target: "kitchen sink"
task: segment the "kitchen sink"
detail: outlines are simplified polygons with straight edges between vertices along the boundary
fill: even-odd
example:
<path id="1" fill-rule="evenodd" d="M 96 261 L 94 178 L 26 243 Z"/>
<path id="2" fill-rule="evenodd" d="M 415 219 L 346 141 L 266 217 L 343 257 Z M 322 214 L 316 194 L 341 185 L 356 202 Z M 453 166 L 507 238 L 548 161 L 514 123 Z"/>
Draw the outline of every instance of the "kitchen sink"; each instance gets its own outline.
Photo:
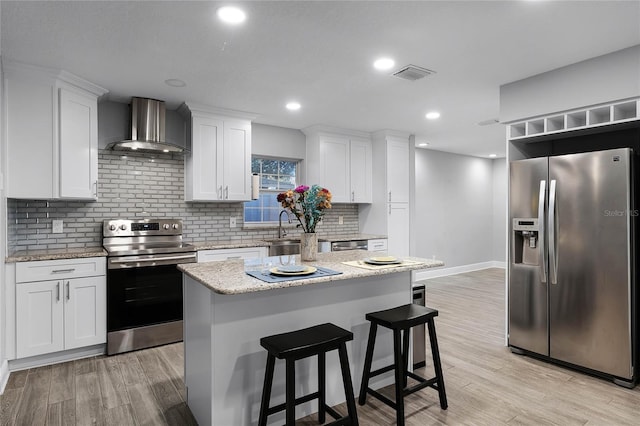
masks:
<path id="1" fill-rule="evenodd" d="M 293 239 L 279 238 L 281 239 L 265 240 L 271 244 L 269 248 L 269 256 L 289 255 L 298 254 L 300 253 L 300 239 Z"/>

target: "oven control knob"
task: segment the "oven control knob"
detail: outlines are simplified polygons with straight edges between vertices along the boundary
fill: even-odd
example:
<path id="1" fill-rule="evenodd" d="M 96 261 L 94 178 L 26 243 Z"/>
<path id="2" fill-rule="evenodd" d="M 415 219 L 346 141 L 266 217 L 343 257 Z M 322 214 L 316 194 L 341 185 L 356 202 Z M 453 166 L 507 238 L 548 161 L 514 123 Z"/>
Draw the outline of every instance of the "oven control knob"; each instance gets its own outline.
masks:
<path id="1" fill-rule="evenodd" d="M 168 230 L 170 227 L 170 225 L 168 224 L 164 224 L 163 227 L 163 229 Z"/>
<path id="2" fill-rule="evenodd" d="M 113 231 L 117 229 L 116 225 L 112 224 L 109 226 L 109 230 Z"/>
<path id="3" fill-rule="evenodd" d="M 127 228 L 126 224 L 122 224 L 121 226 L 120 224 L 120 229 L 122 230 L 126 230 Z"/>
<path id="4" fill-rule="evenodd" d="M 179 227 L 179 225 L 177 224 L 173 224 L 173 229 L 178 229 Z"/>

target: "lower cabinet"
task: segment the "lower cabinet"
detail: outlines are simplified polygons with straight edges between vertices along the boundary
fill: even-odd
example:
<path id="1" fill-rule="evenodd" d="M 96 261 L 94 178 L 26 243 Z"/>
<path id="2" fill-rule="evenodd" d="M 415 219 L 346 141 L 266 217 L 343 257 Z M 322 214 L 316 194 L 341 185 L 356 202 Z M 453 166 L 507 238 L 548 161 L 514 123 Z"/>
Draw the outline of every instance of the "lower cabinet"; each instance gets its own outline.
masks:
<path id="1" fill-rule="evenodd" d="M 99 344 L 106 342 L 106 276 L 98 276 L 16 283 L 16 357 L 21 358 Z"/>

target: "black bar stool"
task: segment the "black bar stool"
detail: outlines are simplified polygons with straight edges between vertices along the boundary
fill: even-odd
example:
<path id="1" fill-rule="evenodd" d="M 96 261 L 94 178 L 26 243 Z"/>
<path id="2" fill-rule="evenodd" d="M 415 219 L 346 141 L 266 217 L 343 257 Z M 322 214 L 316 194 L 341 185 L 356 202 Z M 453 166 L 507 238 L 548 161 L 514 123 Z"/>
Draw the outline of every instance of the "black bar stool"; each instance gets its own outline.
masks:
<path id="1" fill-rule="evenodd" d="M 404 397 L 409 395 L 426 387 L 430 387 L 438 391 L 441 409 L 447 409 L 447 400 L 435 330 L 434 317 L 438 315 L 439 311 L 415 304 L 408 304 L 394 308 L 366 314 L 366 319 L 371 322 L 366 352 L 364 369 L 358 402 L 361 406 L 365 404 L 367 392 L 396 410 L 397 426 L 404 426 Z M 412 327 L 427 323 L 435 372 L 435 377 L 427 379 L 408 371 L 409 331 Z M 379 325 L 393 330 L 394 340 L 394 364 L 372 371 L 371 367 L 378 324 Z M 392 370 L 395 370 L 395 402 L 376 391 L 368 387 L 370 378 Z M 407 388 L 407 380 L 409 376 L 420 383 Z"/>
<path id="2" fill-rule="evenodd" d="M 328 412 L 336 421 L 330 425 L 358 425 L 358 420 L 345 342 L 353 340 L 353 333 L 343 329 L 331 323 L 327 323 L 303 329 L 262 338 L 259 342 L 268 352 L 264 384 L 258 426 L 265 426 L 269 415 L 286 410 L 286 425 L 291 426 L 295 425 L 295 406 L 317 398 L 319 407 L 318 416 L 320 423 L 324 423 Z M 326 352 L 338 349 L 346 400 L 348 415 L 343 417 L 325 403 L 325 358 Z M 318 355 L 318 391 L 299 398 L 295 398 L 295 361 L 315 355 Z M 275 363 L 276 358 L 286 360 L 286 403 L 269 408 Z"/>

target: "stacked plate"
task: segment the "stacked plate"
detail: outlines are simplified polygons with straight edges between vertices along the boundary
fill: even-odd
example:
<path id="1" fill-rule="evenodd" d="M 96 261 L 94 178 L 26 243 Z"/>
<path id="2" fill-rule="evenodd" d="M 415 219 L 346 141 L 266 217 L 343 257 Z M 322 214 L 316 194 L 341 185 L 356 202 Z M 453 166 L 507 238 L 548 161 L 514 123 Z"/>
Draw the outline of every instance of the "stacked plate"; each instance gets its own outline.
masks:
<path id="1" fill-rule="evenodd" d="M 363 261 L 368 264 L 375 265 L 386 265 L 401 264 L 402 260 L 392 256 L 381 256 L 377 257 L 373 257 L 364 259 Z"/>
<path id="2" fill-rule="evenodd" d="M 276 275 L 285 276 L 289 276 L 306 275 L 311 274 L 317 271 L 317 268 L 312 266 L 302 265 L 281 265 L 270 269 L 271 274 Z"/>

